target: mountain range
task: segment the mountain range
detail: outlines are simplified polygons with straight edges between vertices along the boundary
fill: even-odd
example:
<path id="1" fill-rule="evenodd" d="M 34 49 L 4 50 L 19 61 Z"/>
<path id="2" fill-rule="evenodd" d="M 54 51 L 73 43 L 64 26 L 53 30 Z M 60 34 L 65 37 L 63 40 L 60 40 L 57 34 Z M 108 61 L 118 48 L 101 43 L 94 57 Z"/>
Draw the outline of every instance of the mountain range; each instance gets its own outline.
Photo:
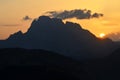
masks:
<path id="1" fill-rule="evenodd" d="M 0 40 L 0 68 L 1 78 L 3 79 L 10 80 L 26 80 L 30 79 L 35 80 L 65 80 L 119 80 L 120 64 L 120 49 L 119 42 L 114 42 L 108 38 L 104 39 L 100 39 L 98 38 L 93 34 L 87 30 L 83 29 L 79 24 L 70 22 L 65 22 L 65 23 L 60 19 L 55 18 L 51 18 L 47 16 L 41 16 L 37 19 L 33 20 L 33 21 L 30 27 L 26 33 L 21 33 L 23 32 L 19 31 L 9 36 L 8 39 L 4 40 Z"/>
<path id="2" fill-rule="evenodd" d="M 1 40 L 0 43 L 0 48 L 16 48 L 33 49 L 41 49 L 49 51 L 55 52 L 62 55 L 67 56 L 74 59 L 80 60 L 94 58 L 103 57 L 109 55 L 115 48 L 116 50 L 116 43 L 109 39 L 101 39 L 97 38 L 97 37 L 87 30 L 83 29 L 80 25 L 76 23 L 68 22 L 64 23 L 61 19 L 53 18 L 51 18 L 47 16 L 41 16 L 37 19 L 33 20 L 33 21 L 30 27 L 26 33 L 22 33 L 21 31 L 15 33 L 11 35 L 10 36 L 9 38 L 5 40 Z"/>
<path id="3" fill-rule="evenodd" d="M 118 80 L 120 79 L 119 75 L 120 69 L 120 49 L 115 50 L 112 54 L 106 57 L 97 59 L 94 59 L 83 61 L 74 60 L 74 59 L 64 56 L 54 52 L 37 49 L 33 49 L 29 50 L 30 49 L 14 48 L 6 48 L 4 49 L 0 49 L 0 69 L 1 79 L 10 80 L 10 79 L 15 80 L 24 80 L 28 79 L 35 80 L 72 80 Z"/>

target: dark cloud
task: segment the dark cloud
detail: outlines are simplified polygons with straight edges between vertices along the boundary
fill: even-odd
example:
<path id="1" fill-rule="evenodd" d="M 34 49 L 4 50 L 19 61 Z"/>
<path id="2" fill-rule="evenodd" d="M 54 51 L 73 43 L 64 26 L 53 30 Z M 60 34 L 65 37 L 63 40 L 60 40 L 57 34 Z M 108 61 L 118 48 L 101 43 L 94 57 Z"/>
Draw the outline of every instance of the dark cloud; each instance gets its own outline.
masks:
<path id="1" fill-rule="evenodd" d="M 24 17 L 23 18 L 24 21 L 31 20 L 33 19 L 28 16 L 26 16 Z"/>
<path id="2" fill-rule="evenodd" d="M 22 26 L 19 24 L 1 24 L 0 26 L 11 27 Z"/>
<path id="3" fill-rule="evenodd" d="M 103 16 L 103 14 L 101 13 L 93 13 L 93 15 L 91 10 L 83 9 L 84 10 L 80 9 L 76 9 L 74 10 L 65 10 L 60 12 L 54 11 L 50 11 L 45 13 L 49 14 L 47 15 L 53 18 L 67 19 L 71 18 L 84 19 L 98 18 Z"/>
<path id="4" fill-rule="evenodd" d="M 100 13 L 95 13 L 91 16 L 94 18 L 94 17 L 97 18 L 102 17 L 104 15 Z"/>

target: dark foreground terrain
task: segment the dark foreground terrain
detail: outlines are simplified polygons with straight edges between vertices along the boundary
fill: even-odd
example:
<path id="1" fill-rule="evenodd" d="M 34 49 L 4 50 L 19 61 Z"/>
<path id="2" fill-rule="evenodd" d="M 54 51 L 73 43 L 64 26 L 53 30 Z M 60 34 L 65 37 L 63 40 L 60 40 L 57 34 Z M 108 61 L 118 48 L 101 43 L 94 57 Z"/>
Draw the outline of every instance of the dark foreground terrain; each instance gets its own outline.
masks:
<path id="1" fill-rule="evenodd" d="M 46 51 L 42 50 L 30 50 L 15 48 L 17 49 L 1 49 L 0 52 L 0 59 L 1 71 L 2 75 L 1 76 L 8 79 L 9 80 L 15 79 L 16 80 L 30 80 L 28 79 L 37 80 L 35 79 L 40 80 L 78 80 L 83 78 L 84 79 L 89 79 L 92 77 L 88 75 L 88 73 L 83 70 L 82 67 L 81 63 L 78 62 L 66 57 L 59 55 L 56 53 Z"/>
<path id="2" fill-rule="evenodd" d="M 85 61 L 77 61 L 72 59 L 58 54 L 53 52 L 41 50 L 31 50 L 16 48 L 12 49 L 0 49 L 0 66 L 1 80 L 3 79 L 10 80 L 31 80 L 120 80 L 120 76 L 119 78 L 120 72 L 120 49 L 119 49 L 112 53 L 113 54 L 109 56 L 102 59 L 97 59 Z"/>

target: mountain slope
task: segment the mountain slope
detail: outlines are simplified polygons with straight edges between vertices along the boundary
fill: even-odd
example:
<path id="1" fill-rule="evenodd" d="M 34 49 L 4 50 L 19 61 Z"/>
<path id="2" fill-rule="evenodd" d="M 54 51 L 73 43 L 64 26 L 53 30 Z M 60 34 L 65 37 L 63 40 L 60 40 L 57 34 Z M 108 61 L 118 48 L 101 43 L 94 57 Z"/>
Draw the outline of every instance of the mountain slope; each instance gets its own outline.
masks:
<path id="1" fill-rule="evenodd" d="M 98 80 L 119 80 L 120 79 L 119 74 L 120 76 L 120 48 L 119 48 L 117 49 L 116 50 L 112 52 L 112 54 L 103 58 L 97 59 L 93 59 L 85 62 L 84 65 L 85 66 L 87 66 L 89 71 L 87 72 L 94 73 L 97 79 Z"/>
<path id="2" fill-rule="evenodd" d="M 30 79 L 37 80 L 35 79 L 50 80 L 50 79 L 57 80 L 61 79 L 64 80 L 85 80 L 118 80 L 120 79 L 119 75 L 120 75 L 120 54 L 120 49 L 117 50 L 113 52 L 110 56 L 103 58 L 80 62 L 64 56 L 58 54 L 53 52 L 42 50 L 31 50 L 16 48 L 12 49 L 0 49 L 0 69 L 1 77 L 5 77 L 4 78 L 22 80 Z"/>
<path id="3" fill-rule="evenodd" d="M 41 80 L 39 79 L 46 80 L 65 80 L 94 80 L 91 78 L 93 78 L 92 74 L 89 74 L 86 69 L 86 67 L 82 66 L 82 63 L 66 57 L 53 52 L 42 50 L 31 50 L 16 48 L 12 49 L 0 49 L 0 69 L 1 77 L 4 77 L 5 80 L 7 77 L 7 80 L 9 79 L 22 80 L 30 79 L 35 80 Z"/>
<path id="4" fill-rule="evenodd" d="M 46 16 L 40 16 L 39 18 L 33 21 L 30 27 L 27 32 L 23 34 L 21 31 L 18 32 L 12 35 L 6 40 L 4 41 L 0 41 L 0 48 L 17 48 L 15 47 L 30 49 L 42 49 L 50 51 L 56 52 L 65 56 L 68 56 L 78 60 L 91 58 L 102 57 L 108 55 L 113 49 L 113 44 L 114 44 L 111 40 L 105 39 L 107 40 L 101 40 L 97 38 L 91 33 L 88 30 L 82 29 L 80 25 L 75 23 L 69 22 L 63 23 L 61 19 L 51 18 L 50 18 Z"/>

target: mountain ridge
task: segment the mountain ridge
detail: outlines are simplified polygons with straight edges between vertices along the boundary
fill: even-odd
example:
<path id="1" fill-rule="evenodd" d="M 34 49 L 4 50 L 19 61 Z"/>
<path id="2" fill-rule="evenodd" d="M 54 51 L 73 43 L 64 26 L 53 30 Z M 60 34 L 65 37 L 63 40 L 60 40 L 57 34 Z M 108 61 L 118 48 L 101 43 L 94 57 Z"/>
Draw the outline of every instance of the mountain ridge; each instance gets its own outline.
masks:
<path id="1" fill-rule="evenodd" d="M 20 77 L 18 80 L 24 79 L 22 80 L 31 79 L 45 79 L 49 80 L 51 79 L 55 80 L 58 79 L 67 80 L 65 79 L 74 80 L 104 80 L 108 79 L 111 80 L 120 79 L 119 74 L 120 68 L 119 70 L 120 64 L 120 49 L 115 50 L 111 55 L 104 58 L 88 60 L 89 61 L 78 61 L 70 58 L 53 52 L 42 50 L 31 49 L 13 48 L 8 48 L 4 49 L 0 49 L 0 69 L 1 77 L 4 77 L 4 79 L 8 78 L 11 79 L 15 79 L 15 80 L 19 77 Z"/>
<path id="2" fill-rule="evenodd" d="M 62 23 L 64 22 L 60 19 L 54 18 L 50 18 L 47 16 L 40 16 L 39 18 L 34 20 L 31 25 L 27 32 L 25 33 L 23 33 L 20 31 L 10 36 L 7 40 L 3 41 L 0 41 L 0 48 L 14 48 L 16 47 L 30 49 L 42 49 L 55 52 L 63 55 L 66 56 L 72 57 L 72 58 L 80 60 L 81 59 L 86 59 L 91 58 L 102 57 L 108 55 L 113 49 L 112 50 L 114 43 L 110 40 L 101 40 L 96 37 L 92 33 L 87 30 L 83 29 L 79 24 L 70 22 Z"/>

